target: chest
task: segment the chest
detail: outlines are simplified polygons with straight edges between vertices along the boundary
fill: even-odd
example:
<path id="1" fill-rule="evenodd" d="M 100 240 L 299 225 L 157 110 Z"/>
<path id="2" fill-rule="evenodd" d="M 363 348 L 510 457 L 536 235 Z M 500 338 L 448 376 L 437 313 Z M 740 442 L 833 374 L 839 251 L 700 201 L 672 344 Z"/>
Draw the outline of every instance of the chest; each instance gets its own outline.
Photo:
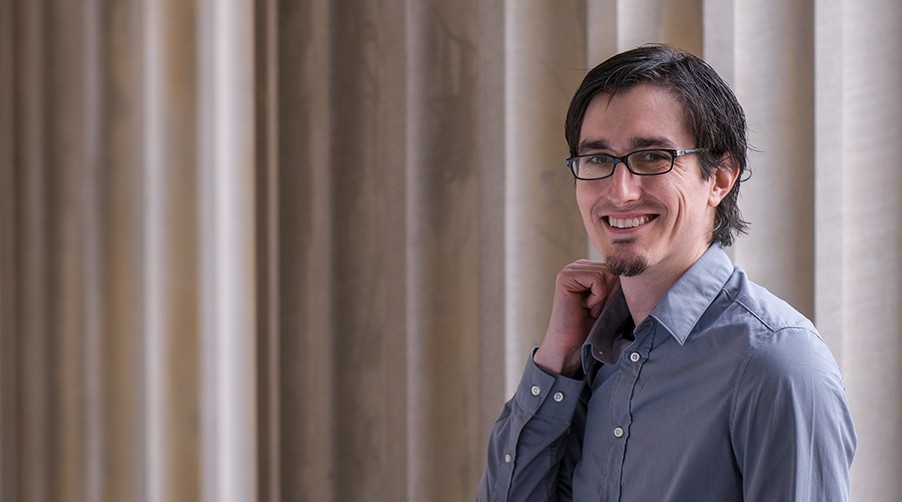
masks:
<path id="1" fill-rule="evenodd" d="M 711 333 L 701 335 L 682 345 L 672 338 L 648 336 L 626 347 L 614 364 L 603 365 L 590 381 L 592 393 L 588 403 L 581 460 L 575 472 L 574 492 L 587 494 L 575 500 L 726 500 L 741 499 L 741 477 L 736 469 L 730 437 L 730 415 L 737 373 L 747 351 L 740 338 Z"/>

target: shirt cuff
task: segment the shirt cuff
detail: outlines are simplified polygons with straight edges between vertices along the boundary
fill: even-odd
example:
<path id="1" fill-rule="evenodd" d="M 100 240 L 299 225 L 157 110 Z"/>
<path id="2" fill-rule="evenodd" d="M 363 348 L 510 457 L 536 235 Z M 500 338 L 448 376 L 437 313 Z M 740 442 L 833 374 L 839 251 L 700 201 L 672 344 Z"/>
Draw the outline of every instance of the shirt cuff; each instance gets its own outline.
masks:
<path id="1" fill-rule="evenodd" d="M 576 380 L 559 375 L 549 374 L 537 366 L 533 359 L 534 352 L 528 359 L 524 372 L 515 395 L 514 400 L 520 409 L 532 415 L 564 422 L 571 422 L 585 384 L 585 379 Z"/>

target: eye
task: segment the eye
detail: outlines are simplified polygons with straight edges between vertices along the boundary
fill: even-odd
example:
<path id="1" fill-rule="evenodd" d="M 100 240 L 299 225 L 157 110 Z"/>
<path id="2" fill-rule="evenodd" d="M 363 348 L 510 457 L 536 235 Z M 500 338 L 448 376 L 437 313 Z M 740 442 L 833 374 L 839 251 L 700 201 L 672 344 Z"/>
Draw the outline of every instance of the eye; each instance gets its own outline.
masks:
<path id="1" fill-rule="evenodd" d="M 584 157 L 584 162 L 588 165 L 606 165 L 611 163 L 611 157 L 604 155 L 589 155 Z"/>
<path id="2" fill-rule="evenodd" d="M 640 152 L 639 158 L 637 160 L 644 163 L 653 163 L 668 162 L 670 161 L 670 157 L 668 153 L 664 151 L 656 151 L 650 151 Z"/>

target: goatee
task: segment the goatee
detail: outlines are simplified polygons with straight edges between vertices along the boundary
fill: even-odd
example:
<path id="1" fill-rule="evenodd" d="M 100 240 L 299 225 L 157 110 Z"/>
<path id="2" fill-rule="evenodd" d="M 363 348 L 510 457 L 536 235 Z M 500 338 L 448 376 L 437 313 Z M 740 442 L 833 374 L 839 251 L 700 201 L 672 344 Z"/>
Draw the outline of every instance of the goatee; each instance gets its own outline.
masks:
<path id="1" fill-rule="evenodd" d="M 647 261 L 642 257 L 608 257 L 605 261 L 606 268 L 614 275 L 625 277 L 633 277 L 645 272 L 648 266 Z"/>

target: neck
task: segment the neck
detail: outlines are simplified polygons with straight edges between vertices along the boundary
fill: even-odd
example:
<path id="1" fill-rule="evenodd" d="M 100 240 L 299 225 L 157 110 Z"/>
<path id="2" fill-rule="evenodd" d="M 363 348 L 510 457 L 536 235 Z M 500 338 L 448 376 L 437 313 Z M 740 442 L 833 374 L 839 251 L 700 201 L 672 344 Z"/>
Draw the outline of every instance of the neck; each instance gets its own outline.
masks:
<path id="1" fill-rule="evenodd" d="M 705 248 L 690 260 L 677 265 L 668 266 L 664 264 L 660 264 L 636 276 L 630 277 L 621 277 L 621 287 L 635 325 L 639 325 L 650 313 L 676 281 L 703 255 L 707 248 Z"/>
<path id="2" fill-rule="evenodd" d="M 666 284 L 647 276 L 647 274 L 642 274 L 639 276 L 621 278 L 621 287 L 629 309 L 632 319 L 637 326 L 646 318 L 668 290 L 675 280 Z"/>

